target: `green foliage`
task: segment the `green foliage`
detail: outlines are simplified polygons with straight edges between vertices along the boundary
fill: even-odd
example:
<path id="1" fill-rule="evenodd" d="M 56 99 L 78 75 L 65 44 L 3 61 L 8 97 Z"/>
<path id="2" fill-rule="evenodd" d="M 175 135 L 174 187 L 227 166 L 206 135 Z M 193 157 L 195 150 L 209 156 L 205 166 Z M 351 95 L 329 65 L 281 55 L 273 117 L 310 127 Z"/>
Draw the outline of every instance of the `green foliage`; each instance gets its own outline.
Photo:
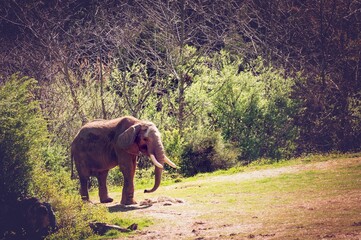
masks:
<path id="1" fill-rule="evenodd" d="M 162 138 L 164 142 L 164 146 L 167 154 L 170 159 L 177 165 L 181 162 L 181 156 L 184 149 L 185 141 L 183 137 L 181 135 L 178 129 L 174 129 L 170 130 L 167 130 L 163 131 Z"/>
<path id="2" fill-rule="evenodd" d="M 4 85 L 0 86 L 0 154 L 1 158 L 0 165 L 0 202 L 6 202 L 10 203 L 29 196 L 34 196 L 51 204 L 55 212 L 58 224 L 59 230 L 48 239 L 84 239 L 92 234 L 90 229 L 88 223 L 103 216 L 105 212 L 104 209 L 88 205 L 84 205 L 77 193 L 76 188 L 77 184 L 70 180 L 70 175 L 65 166 L 67 158 L 64 148 L 59 146 L 50 144 L 46 121 L 44 120 L 40 111 L 39 104 L 34 98 L 33 93 L 36 89 L 36 80 L 26 77 L 20 77 L 17 75 L 13 75 Z"/>
<path id="3" fill-rule="evenodd" d="M 76 197 L 71 195 L 66 195 L 60 194 L 56 201 L 52 202 L 53 207 L 56 212 L 57 221 L 58 221 L 59 230 L 46 239 L 85 239 L 93 235 L 93 233 L 89 226 L 89 223 L 95 221 L 105 221 L 107 212 L 105 207 L 88 204 L 84 204 L 80 199 L 80 197 Z"/>
<path id="4" fill-rule="evenodd" d="M 73 181 L 70 177 L 70 171 L 64 165 L 68 159 L 65 151 L 61 146 L 55 145 L 49 145 L 43 148 L 43 161 L 38 161 L 34 166 L 33 175 L 31 181 L 31 193 L 44 201 L 50 202 L 55 212 L 59 230 L 55 233 L 48 237 L 48 239 L 85 239 L 94 234 L 89 227 L 89 223 L 93 221 L 106 221 L 107 209 L 103 207 L 85 203 L 81 200 L 78 191 L 78 186 L 79 184 L 77 180 Z"/>
<path id="5" fill-rule="evenodd" d="M 221 130 L 225 139 L 236 145 L 240 150 L 242 159 L 254 160 L 260 157 L 277 158 L 288 157 L 292 156 L 296 147 L 295 140 L 298 135 L 298 131 L 293 122 L 294 117 L 298 110 L 296 102 L 292 100 L 291 96 L 293 83 L 292 79 L 284 78 L 281 72 L 275 70 L 270 67 L 263 66 L 262 61 L 259 59 L 253 63 L 253 68 L 244 72 L 238 72 L 241 61 L 233 58 L 227 52 L 222 52 L 213 58 L 209 68 L 200 77 L 198 82 L 207 87 L 203 91 L 207 92 L 210 97 L 208 101 L 210 106 L 208 114 L 212 119 L 212 125 Z"/>
<path id="6" fill-rule="evenodd" d="M 123 186 L 124 181 L 123 179 L 123 175 L 119 168 L 117 166 L 109 171 L 107 180 L 108 184 L 115 186 Z M 96 184 L 97 186 L 97 181 Z"/>
<path id="7" fill-rule="evenodd" d="M 249 67 L 238 73 L 239 67 L 243 60 L 225 51 L 221 51 L 208 57 L 199 57 L 196 48 L 185 46 L 183 50 L 184 61 L 180 61 L 176 67 L 178 72 L 184 75 L 165 74 L 148 68 L 146 64 L 139 62 L 128 63 L 127 67 L 120 67 L 111 71 L 110 75 L 104 76 L 106 109 L 111 110 L 106 117 L 113 118 L 130 114 L 145 119 L 153 121 L 160 129 L 163 135 L 163 141 L 168 155 L 176 164 L 180 164 L 185 150 L 187 128 L 197 131 L 208 128 L 207 132 L 220 131 L 227 142 L 239 149 L 240 156 L 234 159 L 254 160 L 260 157 L 276 159 L 292 156 L 296 147 L 295 140 L 298 135 L 298 130 L 293 123 L 295 114 L 298 110 L 296 102 L 292 100 L 291 95 L 293 83 L 292 79 L 284 78 L 282 72 L 264 66 L 260 58 L 248 64 Z M 59 142 L 66 147 L 80 127 L 80 120 L 74 111 L 71 94 L 67 88 L 57 84 L 56 85 L 67 97 L 53 103 L 61 117 L 52 116 L 51 129 L 58 136 L 66 136 Z M 86 76 L 84 82 L 77 84 L 76 93 L 86 116 L 90 119 L 101 117 L 100 94 L 99 83 Z M 123 181 L 118 170 L 110 173 L 109 183 L 119 185 Z M 183 79 L 184 99 L 180 99 L 180 79 Z M 140 161 L 139 168 L 149 168 L 148 161 Z M 179 117 L 181 101 L 183 114 Z M 76 82 L 75 75 L 72 80 Z M 62 165 L 67 167 L 67 163 Z"/>
<path id="8" fill-rule="evenodd" d="M 36 80 L 26 77 L 24 77 L 14 74 L 4 85 L 0 86 L 0 154 L 1 158 L 0 165 L 0 202 L 7 201 L 13 201 L 20 198 L 26 197 L 29 193 L 29 188 L 32 178 L 32 173 L 35 162 L 41 160 L 41 149 L 46 142 L 47 132 L 46 127 L 46 123 L 43 119 L 39 107 L 38 102 L 34 100 L 32 92 L 36 86 Z"/>
<path id="9" fill-rule="evenodd" d="M 198 173 L 212 172 L 219 169 L 225 169 L 230 167 L 234 165 L 237 157 L 237 153 L 233 148 L 228 147 L 224 144 L 223 139 L 219 132 L 207 132 L 204 128 L 196 132 L 192 132 L 191 136 L 189 136 L 189 140 L 185 146 L 181 156 L 182 161 L 180 163 L 181 172 L 186 176 L 192 176 Z"/>

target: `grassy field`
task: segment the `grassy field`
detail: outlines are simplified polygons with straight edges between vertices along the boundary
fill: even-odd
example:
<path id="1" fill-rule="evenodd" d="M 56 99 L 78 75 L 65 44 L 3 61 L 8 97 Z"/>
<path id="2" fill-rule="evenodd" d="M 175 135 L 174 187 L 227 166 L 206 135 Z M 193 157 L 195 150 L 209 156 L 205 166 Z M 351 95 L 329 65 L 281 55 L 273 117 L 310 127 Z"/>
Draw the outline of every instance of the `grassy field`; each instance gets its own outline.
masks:
<path id="1" fill-rule="evenodd" d="M 207 174 L 187 179 L 182 182 L 160 187 L 155 193 L 149 194 L 142 193 L 142 189 L 138 189 L 135 195 L 140 204 L 135 206 L 123 207 L 119 205 L 120 191 L 112 193 L 117 202 L 107 205 L 112 215 L 118 218 L 129 218 L 135 222 L 145 223 L 141 229 L 131 235 L 119 237 L 134 239 L 303 239 L 361 239 L 361 157 L 334 158 L 330 156 L 325 157 L 303 158 L 292 161 L 262 166 L 256 165 L 245 168 L 233 169 L 226 172 Z"/>

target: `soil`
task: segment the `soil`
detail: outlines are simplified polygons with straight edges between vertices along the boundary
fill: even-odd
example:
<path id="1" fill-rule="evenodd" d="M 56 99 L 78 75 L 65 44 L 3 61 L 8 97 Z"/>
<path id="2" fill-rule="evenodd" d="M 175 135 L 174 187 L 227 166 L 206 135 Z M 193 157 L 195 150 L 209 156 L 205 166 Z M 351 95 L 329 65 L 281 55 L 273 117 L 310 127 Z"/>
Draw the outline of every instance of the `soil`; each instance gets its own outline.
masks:
<path id="1" fill-rule="evenodd" d="M 280 224 L 271 222 L 262 222 L 262 216 L 248 216 L 244 213 L 239 213 L 249 220 L 242 220 L 236 219 L 230 223 L 229 219 L 220 219 L 210 218 L 209 215 L 216 216 L 223 209 L 218 205 L 213 209 L 209 209 L 202 206 L 202 203 L 198 202 L 195 196 L 185 196 L 182 200 L 168 196 L 164 196 L 152 199 L 148 198 L 141 201 L 138 205 L 123 207 L 120 211 L 129 213 L 136 217 L 145 217 L 153 219 L 154 224 L 142 230 L 138 230 L 134 235 L 128 236 L 129 239 L 234 239 L 361 239 L 361 212 L 357 212 L 361 208 L 355 209 L 356 221 L 353 221 L 347 229 L 343 229 L 332 225 L 331 221 L 313 220 L 312 227 L 302 224 L 295 224 L 287 223 L 269 228 L 274 230 L 267 232 L 262 231 L 265 224 Z M 357 167 L 361 166 L 361 158 L 330 160 L 322 162 L 313 163 L 247 172 L 224 176 L 215 176 L 187 183 L 181 183 L 170 186 L 162 187 L 165 190 L 160 193 L 165 194 L 170 192 L 213 182 L 241 182 L 241 181 L 276 177 L 282 174 L 287 174 L 298 173 L 302 171 L 315 170 L 328 170 L 332 171 L 350 166 Z M 322 198 L 300 206 L 299 202 L 292 206 L 286 205 L 290 209 L 295 209 L 299 211 L 310 211 L 319 210 L 325 206 L 332 207 L 332 211 L 342 211 L 349 206 L 351 207 L 357 205 L 357 200 L 361 205 L 361 191 L 349 191 L 347 196 L 343 195 L 337 196 L 326 202 Z M 297 229 L 297 236 L 293 236 L 287 235 L 291 227 Z M 318 227 L 326 228 L 330 230 L 317 232 Z M 110 208 L 118 207 L 115 205 L 109 205 Z M 212 203 L 212 195 L 208 200 Z M 337 221 L 333 224 L 338 224 Z M 148 195 L 141 195 L 145 197 Z"/>

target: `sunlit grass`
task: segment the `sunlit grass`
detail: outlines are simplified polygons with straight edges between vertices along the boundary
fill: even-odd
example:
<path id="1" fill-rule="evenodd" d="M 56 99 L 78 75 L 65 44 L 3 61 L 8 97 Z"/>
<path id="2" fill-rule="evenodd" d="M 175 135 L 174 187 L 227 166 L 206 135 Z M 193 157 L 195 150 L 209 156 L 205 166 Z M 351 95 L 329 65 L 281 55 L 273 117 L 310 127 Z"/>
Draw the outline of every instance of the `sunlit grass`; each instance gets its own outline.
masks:
<path id="1" fill-rule="evenodd" d="M 288 239 L 295 236 L 305 239 L 311 239 L 319 234 L 326 236 L 330 233 L 356 230 L 351 224 L 360 220 L 361 207 L 360 203 L 361 181 L 361 166 L 356 164 L 345 167 L 340 163 L 344 159 L 338 159 L 327 163 L 335 165 L 330 169 L 320 169 L 304 170 L 294 173 L 288 173 L 270 177 L 243 179 L 236 181 L 229 180 L 221 182 L 211 180 L 219 174 L 203 174 L 162 190 L 158 193 L 185 199 L 197 210 L 205 213 L 199 217 L 199 221 L 213 222 L 220 225 L 244 224 L 248 226 L 247 231 L 248 233 L 240 237 L 247 237 L 250 231 L 253 235 L 268 234 L 276 234 L 279 239 Z M 319 158 L 307 162 L 317 162 Z M 253 172 L 248 169 L 244 172 Z"/>
<path id="2" fill-rule="evenodd" d="M 341 158 L 348 158 L 359 157 L 361 156 L 361 152 L 359 153 L 355 153 L 343 154 L 339 153 L 319 154 L 309 154 L 296 158 L 285 160 L 277 160 L 263 159 L 257 160 L 247 165 L 239 165 L 226 170 L 220 170 L 210 173 L 200 173 L 195 176 L 186 178 L 182 177 L 180 173 L 170 173 L 166 170 L 163 174 L 161 186 L 167 186 L 175 184 L 182 182 L 189 182 L 214 176 L 230 175 L 239 173 L 244 172 L 249 172 L 257 170 L 268 169 L 290 166 L 301 164 L 316 162 L 320 162 L 332 159 Z M 154 182 L 154 178 L 151 173 L 154 169 L 152 168 L 148 170 L 150 173 L 146 174 L 146 177 L 135 178 L 135 189 L 147 189 L 151 188 Z M 110 192 L 118 192 L 122 190 L 122 186 L 109 186 Z M 97 196 L 97 188 L 95 187 L 91 189 L 90 196 Z"/>
<path id="3" fill-rule="evenodd" d="M 277 177 L 265 178 L 257 180 L 247 180 L 236 183 L 216 183 L 208 182 L 206 186 L 198 189 L 190 188 L 183 197 L 191 195 L 197 195 L 197 200 L 204 201 L 203 207 L 213 209 L 200 218 L 213 222 L 215 215 L 224 222 L 232 224 L 236 221 L 245 221 L 249 224 L 255 224 L 262 223 L 262 227 L 257 228 L 257 234 L 264 233 L 276 233 L 283 238 L 306 235 L 305 230 L 313 234 L 317 230 L 325 233 L 337 230 L 352 229 L 352 223 L 358 221 L 361 208 L 359 204 L 357 192 L 361 191 L 361 176 L 360 165 L 349 168 L 332 170 L 314 170 L 302 172 L 295 174 L 283 174 Z M 206 198 L 210 198 L 218 204 L 207 203 Z M 348 197 L 347 205 L 343 206 L 343 197 Z"/>
<path id="4" fill-rule="evenodd" d="M 183 199 L 193 211 L 197 211 L 201 213 L 195 220 L 210 222 L 216 225 L 233 225 L 238 224 L 244 228 L 244 234 L 238 233 L 239 237 L 244 238 L 251 236 L 274 234 L 279 239 L 291 239 L 295 236 L 301 239 L 311 239 L 320 235 L 321 237 L 336 231 L 341 232 L 347 231 L 351 232 L 355 229 L 352 224 L 361 220 L 359 214 L 361 210 L 360 200 L 361 184 L 361 165 L 353 162 L 351 158 L 361 154 L 349 154 L 347 155 L 334 155 L 326 156 L 320 155 L 304 158 L 299 158 L 288 161 L 281 161 L 271 164 L 267 163 L 259 165 L 242 166 L 213 173 L 202 174 L 174 183 L 174 179 L 166 178 L 156 192 L 151 194 L 144 194 L 143 189 L 153 186 L 153 178 L 147 182 L 137 183 L 135 197 L 139 201 L 148 198 L 156 198 L 160 196 L 167 196 Z M 127 218 L 146 223 L 141 227 L 148 227 L 157 221 L 146 218 L 141 219 L 136 211 L 124 213 L 116 212 L 112 214 L 121 219 Z M 298 171 L 282 173 L 274 175 L 266 175 L 273 169 L 281 169 L 285 167 L 294 167 Z M 111 195 L 119 203 L 121 195 L 121 187 L 111 188 Z M 322 167 L 323 162 L 333 167 Z M 174 209 L 181 208 L 183 206 L 174 206 Z M 119 223 L 125 225 L 129 223 Z M 331 159 L 335 160 L 324 162 Z M 343 161 L 347 162 L 346 166 Z"/>

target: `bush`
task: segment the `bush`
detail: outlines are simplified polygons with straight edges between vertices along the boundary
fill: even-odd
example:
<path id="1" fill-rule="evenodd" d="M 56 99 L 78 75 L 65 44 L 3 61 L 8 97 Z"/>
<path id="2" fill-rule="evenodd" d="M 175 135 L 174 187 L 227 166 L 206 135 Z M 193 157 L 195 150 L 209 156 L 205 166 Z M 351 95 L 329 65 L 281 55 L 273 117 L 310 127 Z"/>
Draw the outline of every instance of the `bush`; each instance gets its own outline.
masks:
<path id="1" fill-rule="evenodd" d="M 46 141 L 46 124 L 41 115 L 38 102 L 34 100 L 32 93 L 36 85 L 36 80 L 26 77 L 20 77 L 17 75 L 13 75 L 4 85 L 0 86 L 0 154 L 1 158 L 0 165 L 0 202 L 13 202 L 18 199 L 24 198 L 29 194 L 34 162 L 41 158 L 41 150 Z"/>
<path id="2" fill-rule="evenodd" d="M 107 180 L 107 183 L 112 186 L 118 186 L 116 187 L 123 186 L 124 182 L 123 175 L 119 167 L 112 168 L 109 172 Z M 98 187 L 98 181 L 96 180 L 97 181 L 93 181 L 92 186 L 97 187 Z"/>
<path id="3" fill-rule="evenodd" d="M 0 204 L 6 203 L 10 205 L 20 199 L 31 196 L 50 203 L 54 209 L 59 229 L 59 231 L 47 238 L 52 239 L 83 239 L 93 234 L 88 225 L 89 221 L 100 220 L 97 218 L 103 218 L 107 211 L 100 207 L 83 204 L 76 190 L 77 186 L 75 182 L 70 180 L 70 176 L 65 167 L 67 158 L 64 148 L 60 146 L 52 145 L 49 140 L 49 135 L 46 126 L 48 126 L 40 111 L 39 104 L 34 98 L 32 93 L 36 88 L 36 81 L 30 78 L 14 75 L 0 87 Z M 0 216 L 0 229 L 6 219 Z"/>
<path id="4" fill-rule="evenodd" d="M 167 156 L 178 166 L 181 161 L 181 157 L 184 147 L 184 139 L 181 135 L 179 130 L 175 129 L 171 129 L 173 130 L 169 130 L 163 131 L 162 139 L 163 141 Z M 169 169 L 173 170 L 175 169 L 171 168 Z"/>
<path id="5" fill-rule="evenodd" d="M 225 146 L 222 136 L 219 132 L 214 132 L 206 133 L 200 133 L 192 134 L 192 138 L 189 140 L 189 144 L 185 145 L 181 158 L 180 166 L 182 174 L 186 176 L 192 176 L 198 173 L 211 172 L 220 169 L 226 169 L 234 165 L 236 161 L 238 153 L 235 150 Z"/>
<path id="6" fill-rule="evenodd" d="M 221 85 L 215 92 L 213 100 L 214 107 L 211 115 L 214 116 L 216 125 L 221 130 L 225 139 L 235 144 L 241 152 L 241 158 L 247 160 L 253 160 L 264 157 L 273 159 L 288 158 L 294 154 L 296 149 L 296 140 L 298 136 L 298 128 L 294 125 L 295 117 L 298 111 L 298 104 L 291 98 L 292 88 L 294 84 L 293 80 L 284 77 L 282 72 L 263 65 L 262 60 L 258 59 L 253 63 L 255 70 L 237 73 L 238 69 L 238 62 L 232 62 L 228 55 L 226 54 L 222 56 L 223 65 L 216 77 L 218 78 Z"/>
<path id="7" fill-rule="evenodd" d="M 62 147 L 50 145 L 43 149 L 43 158 L 41 161 L 37 161 L 33 166 L 33 171 L 30 188 L 33 195 L 51 204 L 55 212 L 56 217 L 59 230 L 46 238 L 49 239 L 85 239 L 94 234 L 89 227 L 89 223 L 93 221 L 104 221 L 107 216 L 107 209 L 104 207 L 91 204 L 87 204 L 82 201 L 78 192 L 79 185 L 78 180 L 71 180 L 69 171 L 66 171 L 62 164 L 68 159 Z"/>
<path id="8" fill-rule="evenodd" d="M 298 102 L 292 98 L 294 79 L 285 78 L 283 72 L 264 65 L 262 59 L 256 59 L 246 63 L 248 67 L 241 70 L 242 59 L 225 51 L 221 51 L 204 60 L 203 67 L 194 78 L 194 82 L 187 90 L 186 100 L 193 108 L 192 115 L 195 122 L 208 128 L 220 131 L 225 140 L 237 147 L 240 152 L 240 159 L 250 161 L 263 157 L 275 159 L 291 157 L 295 152 L 297 147 L 296 143 L 299 133 L 298 127 L 294 124 L 296 115 L 299 110 Z"/>

